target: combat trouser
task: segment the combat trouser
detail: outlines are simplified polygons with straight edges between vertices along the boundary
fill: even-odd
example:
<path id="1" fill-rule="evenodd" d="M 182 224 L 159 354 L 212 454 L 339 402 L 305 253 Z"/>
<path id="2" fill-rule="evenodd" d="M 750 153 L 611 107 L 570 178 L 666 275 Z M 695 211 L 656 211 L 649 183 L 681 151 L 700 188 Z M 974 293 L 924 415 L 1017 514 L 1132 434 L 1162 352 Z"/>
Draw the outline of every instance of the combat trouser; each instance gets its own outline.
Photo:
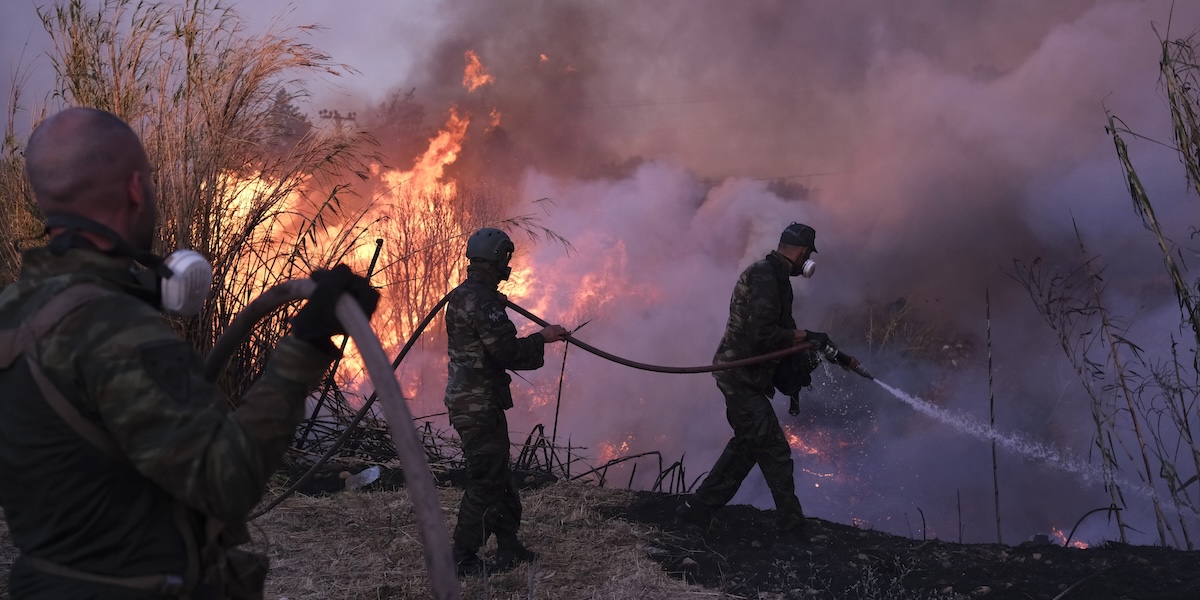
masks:
<path id="1" fill-rule="evenodd" d="M 712 510 L 725 505 L 731 500 L 754 465 L 758 464 L 769 488 L 780 516 L 803 517 L 803 512 L 795 490 L 791 449 L 768 397 L 732 374 L 718 373 L 716 377 L 718 387 L 725 396 L 728 421 L 734 432 L 717 462 L 695 493 L 694 500 L 707 509 Z"/>
<path id="2" fill-rule="evenodd" d="M 515 537 L 519 528 L 522 510 L 519 494 L 512 477 L 509 452 L 510 448 L 506 417 L 502 409 L 492 407 L 482 411 L 451 413 L 451 423 L 461 439 L 469 479 L 460 503 L 457 523 L 453 535 L 454 542 L 463 549 L 477 551 L 493 533 L 499 538 Z"/>

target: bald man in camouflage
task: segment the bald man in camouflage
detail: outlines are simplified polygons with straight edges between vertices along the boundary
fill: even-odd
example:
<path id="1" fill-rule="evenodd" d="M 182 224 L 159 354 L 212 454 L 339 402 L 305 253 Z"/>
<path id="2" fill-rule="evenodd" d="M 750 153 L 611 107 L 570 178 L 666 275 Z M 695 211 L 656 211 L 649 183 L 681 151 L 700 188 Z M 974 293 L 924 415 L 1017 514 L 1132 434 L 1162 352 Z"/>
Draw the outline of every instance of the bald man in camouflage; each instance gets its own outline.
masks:
<path id="1" fill-rule="evenodd" d="M 497 537 L 497 553 L 490 570 L 502 571 L 537 557 L 517 539 L 522 507 L 510 468 L 510 443 L 505 411 L 513 406 L 508 370 L 533 370 L 544 365 L 544 345 L 564 339 L 568 332 L 560 325 L 550 325 L 526 337 L 518 337 L 516 328 L 507 315 L 503 297 L 497 286 L 510 275 L 509 261 L 515 248 L 507 234 L 496 228 L 483 228 L 472 235 L 467 241 L 466 256 L 470 261 L 466 280 L 451 292 L 446 308 L 449 363 L 445 401 L 451 422 L 460 437 L 469 478 L 460 503 L 457 523 L 453 533 L 453 553 L 460 576 L 476 572 L 484 567 L 478 553 L 492 533 Z"/>
<path id="2" fill-rule="evenodd" d="M 19 556 L 11 568 L 8 591 L 14 599 L 261 598 L 265 559 L 231 547 L 245 541 L 244 517 L 259 502 L 303 414 L 305 398 L 338 354 L 328 336 L 338 332 L 332 306 L 343 291 L 353 291 L 368 314 L 375 308 L 364 281 L 341 266 L 319 282 L 316 293 L 293 320 L 291 334 L 280 340 L 261 376 L 231 412 L 229 399 L 202 376 L 202 357 L 176 336 L 158 308 L 159 290 L 144 277 L 155 230 L 157 200 L 149 161 L 135 132 L 117 116 L 98 110 L 74 107 L 51 116 L 35 129 L 26 147 L 27 174 L 38 205 L 48 222 L 49 245 L 24 253 L 19 279 L 0 294 L 0 446 L 0 500 Z M 78 299 L 65 310 L 63 298 Z"/>
<path id="3" fill-rule="evenodd" d="M 717 385 L 725 398 L 728 421 L 734 433 L 718 460 L 694 494 L 677 508 L 677 515 L 684 521 L 707 527 L 714 511 L 728 503 L 736 493 L 752 468 L 757 464 L 766 480 L 776 507 L 778 527 L 784 531 L 802 530 L 806 519 L 795 490 L 791 449 L 769 399 L 774 395 L 781 359 L 750 366 L 713 372 Z M 789 277 L 812 275 L 811 255 L 815 252 L 815 229 L 794 222 L 782 232 L 777 249 L 745 269 L 736 284 L 730 302 L 730 315 L 714 361 L 728 362 L 777 351 L 802 342 L 812 343 L 817 350 L 803 351 L 799 360 L 790 362 L 809 372 L 819 363 L 818 350 L 830 342 L 827 334 L 798 329 L 792 314 L 793 294 Z"/>

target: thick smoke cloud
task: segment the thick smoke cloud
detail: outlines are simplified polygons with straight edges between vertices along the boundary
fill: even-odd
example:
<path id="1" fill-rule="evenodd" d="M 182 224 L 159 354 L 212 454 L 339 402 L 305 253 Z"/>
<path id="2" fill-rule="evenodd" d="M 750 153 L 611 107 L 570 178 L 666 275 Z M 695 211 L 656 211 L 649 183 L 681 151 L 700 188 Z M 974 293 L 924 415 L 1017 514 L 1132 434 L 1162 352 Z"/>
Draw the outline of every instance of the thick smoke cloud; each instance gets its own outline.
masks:
<path id="1" fill-rule="evenodd" d="M 1115 310 L 1144 315 L 1146 336 L 1172 330 L 1172 297 L 1142 293 L 1158 277 L 1156 248 L 1135 222 L 1105 123 L 1108 109 L 1150 138 L 1169 140 L 1167 113 L 1157 90 L 1158 37 L 1172 13 L 1169 2 L 882 3 L 858 6 L 812 2 L 618 4 L 462 2 L 447 6 L 445 35 L 410 83 L 461 105 L 498 108 L 509 138 L 526 160 L 521 197 L 557 199 L 546 224 L 570 238 L 578 251 L 568 257 L 552 246 L 527 249 L 537 307 L 550 318 L 591 320 L 579 335 L 596 345 L 649 362 L 698 365 L 707 362 L 723 327 L 729 292 L 740 268 L 769 251 L 783 225 L 798 219 L 818 228 L 819 276 L 795 283 L 800 326 L 830 332 L 892 384 L 929 397 L 949 410 L 986 420 L 988 394 L 996 393 L 999 428 L 1061 447 L 1069 460 L 1086 461 L 1091 425 L 1073 375 L 1024 291 L 1011 277 L 1013 260 L 1076 261 L 1076 225 L 1090 255 L 1105 256 Z M 920 535 L 914 516 L 921 507 L 934 534 L 956 538 L 957 498 L 961 493 L 967 539 L 993 539 L 990 445 L 913 412 L 862 380 L 831 371 L 810 395 L 806 414 L 784 422 L 831 457 L 796 455 L 800 496 L 814 515 Z M 662 450 L 669 460 L 683 453 L 692 478 L 711 465 L 728 435 L 719 394 L 707 376 L 679 377 L 633 373 L 574 352 L 569 362 L 559 431 L 592 448 L 629 441 L 631 451 Z M 1060 526 L 1105 499 L 1094 483 L 1009 452 L 1000 459 L 1001 489 L 1008 541 Z M 863 306 L 909 306 L 913 318 L 940 327 L 947 357 L 903 358 L 899 348 L 869 348 L 861 341 Z M 1184 204 L 1183 176 L 1171 152 L 1140 143 L 1136 159 L 1182 240 L 1195 214 Z M 481 96 L 461 90 L 462 53 L 474 49 L 497 81 Z M 989 391 L 984 353 L 984 292 L 991 300 L 996 386 Z M 752 475 L 735 501 L 771 506 L 764 484 Z M 517 428 L 547 421 L 551 401 L 514 418 Z M 1200 25 L 1200 9 L 1175 6 L 1173 27 Z M 558 373 L 532 375 L 531 397 L 544 399 Z M 620 289 L 596 290 L 579 283 L 596 273 Z M 578 298 L 584 289 L 607 299 L 580 312 Z M 855 440 L 848 451 L 835 453 L 836 440 Z"/>
<path id="2" fill-rule="evenodd" d="M 740 270 L 770 250 L 783 226 L 796 219 L 818 229 L 818 272 L 813 280 L 795 280 L 799 325 L 826 331 L 888 383 L 985 422 L 989 393 L 996 397 L 998 428 L 1062 448 L 1074 460 L 1087 461 L 1092 425 L 1076 378 L 1023 289 L 1010 276 L 1014 259 L 1064 265 L 1078 259 L 1077 227 L 1090 255 L 1102 255 L 1114 311 L 1136 316 L 1131 332 L 1149 348 L 1163 348 L 1178 319 L 1153 241 L 1135 219 L 1106 126 L 1106 109 L 1149 138 L 1170 141 L 1170 123 L 1158 86 L 1159 35 L 1183 36 L 1200 26 L 1200 5 L 1166 0 L 1022 0 L 982 3 L 929 0 L 860 3 L 771 0 L 749 3 L 685 0 L 642 2 L 448 0 L 417 3 L 362 3 L 357 12 L 320 2 L 296 6 L 283 20 L 324 24 L 311 42 L 364 74 L 315 88 L 312 106 L 372 112 L 392 93 L 412 90 L 431 127 L 454 105 L 473 117 L 455 175 L 462 180 L 485 179 L 513 186 L 519 199 L 554 198 L 555 206 L 542 222 L 572 241 L 574 252 L 518 237 L 518 260 L 531 271 L 529 307 L 572 328 L 587 320 L 581 339 L 636 360 L 676 365 L 707 364 L 724 327 L 729 294 Z M 919 414 L 866 381 L 835 369 L 820 372 L 798 419 L 776 400 L 783 423 L 823 455 L 796 451 L 798 493 L 810 515 L 921 536 L 917 508 L 928 518 L 929 534 L 957 540 L 959 494 L 967 541 L 993 541 L 990 444 Z M 604 444 L 629 443 L 629 452 L 660 450 L 668 463 L 684 456 L 689 484 L 714 462 L 729 434 L 720 394 L 707 375 L 680 376 L 637 373 L 570 350 L 558 434 L 598 457 Z M 999 472 L 1006 543 L 1052 527 L 1067 528 L 1085 511 L 1108 502 L 1097 484 L 1010 452 L 1001 452 Z M 1156 144 L 1131 140 L 1136 165 L 1172 236 L 1185 242 L 1197 216 L 1174 153 Z M 543 369 L 515 382 L 514 439 L 552 419 L 562 347 L 556 346 Z M 863 341 L 880 307 L 907 310 L 912 323 L 930 329 L 927 351 Z M 495 82 L 469 93 L 462 84 L 465 51 L 475 51 Z M 770 495 L 755 471 L 734 501 L 770 507 Z M 988 388 L 984 293 L 990 298 L 995 386 Z M 277 7 L 246 3 L 238 8 L 256 24 L 268 24 Z M 1136 501 L 1128 517 L 1144 531 L 1154 531 L 1147 506 Z M 423 408 L 437 408 L 441 380 L 421 384 Z M 1082 538 L 1116 535 L 1098 518 Z M 634 485 L 648 485 L 655 463 L 642 462 Z M 628 469 L 609 480 L 624 485 Z M 15 52 L 5 34 L 6 59 Z"/>

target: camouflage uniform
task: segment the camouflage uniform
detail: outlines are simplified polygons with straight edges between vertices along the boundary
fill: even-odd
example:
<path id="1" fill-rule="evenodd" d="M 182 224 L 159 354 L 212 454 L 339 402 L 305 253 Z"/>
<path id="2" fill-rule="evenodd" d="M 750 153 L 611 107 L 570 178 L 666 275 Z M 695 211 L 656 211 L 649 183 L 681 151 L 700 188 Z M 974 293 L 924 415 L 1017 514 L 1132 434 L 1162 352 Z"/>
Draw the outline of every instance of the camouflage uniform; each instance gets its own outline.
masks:
<path id="1" fill-rule="evenodd" d="M 725 396 L 728 421 L 735 433 L 717 462 L 695 493 L 693 501 L 710 510 L 723 506 L 733 497 L 754 465 L 758 464 L 767 482 L 781 517 L 800 518 L 803 513 L 795 491 L 791 450 L 770 402 L 774 392 L 773 375 L 779 360 L 747 367 L 713 372 L 718 387 Z M 790 261 L 775 251 L 743 271 L 733 291 L 727 327 L 715 357 L 718 361 L 732 361 L 786 348 L 792 345 L 796 326 L 792 313 L 793 292 L 789 281 Z"/>
<path id="2" fill-rule="evenodd" d="M 74 431 L 44 400 L 22 360 L 0 372 L 0 498 L 13 540 L 22 553 L 10 571 L 9 593 L 15 598 L 154 598 L 160 595 L 51 575 L 27 564 L 32 556 L 83 572 L 118 577 L 183 573 L 187 560 L 184 538 L 170 511 L 183 506 L 194 538 L 202 541 L 206 516 L 228 522 L 240 521 L 257 504 L 303 414 L 304 399 L 334 358 L 292 337 L 280 341 L 262 376 L 242 398 L 240 407 L 231 413 L 225 396 L 202 376 L 202 357 L 176 336 L 159 311 L 136 297 L 126 261 L 81 248 L 57 255 L 44 248 L 26 252 L 19 280 L 0 292 L 0 329 L 14 329 L 57 293 L 76 283 L 94 283 L 110 291 L 69 314 L 38 343 L 41 368 L 64 397 L 86 418 L 108 432 L 129 460 L 124 462 L 109 457 Z M 210 597 L 213 589 L 202 584 L 194 597 Z"/>
<path id="3" fill-rule="evenodd" d="M 474 263 L 469 266 L 467 279 L 450 294 L 446 309 L 449 363 L 445 401 L 451 422 L 461 439 L 469 480 L 460 503 L 458 519 L 453 535 L 455 543 L 463 549 L 477 551 L 494 532 L 498 538 L 515 537 L 520 524 L 521 502 L 510 469 L 510 443 L 504 411 L 513 405 L 509 388 L 511 378 L 504 370 L 530 370 L 540 368 L 544 361 L 544 342 L 540 332 L 518 339 L 515 326 L 509 319 L 497 289 L 500 279 L 496 269 L 487 263 Z"/>

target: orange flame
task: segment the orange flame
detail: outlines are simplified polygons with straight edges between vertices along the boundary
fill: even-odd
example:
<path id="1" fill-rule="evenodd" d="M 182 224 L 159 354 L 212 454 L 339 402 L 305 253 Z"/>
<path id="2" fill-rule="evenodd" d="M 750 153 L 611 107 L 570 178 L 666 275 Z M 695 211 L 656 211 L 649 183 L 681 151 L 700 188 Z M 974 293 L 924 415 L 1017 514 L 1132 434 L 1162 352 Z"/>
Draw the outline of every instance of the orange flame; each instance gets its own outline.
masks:
<path id="1" fill-rule="evenodd" d="M 600 267 L 582 275 L 565 278 L 560 275 L 547 274 L 544 269 L 536 269 L 526 262 L 525 256 L 514 257 L 513 270 L 502 291 L 508 295 L 510 299 L 537 314 L 554 313 L 563 324 L 586 320 L 602 312 L 610 304 L 619 300 L 641 299 L 649 305 L 656 303 L 663 292 L 649 284 L 637 284 L 629 282 L 626 273 L 629 267 L 626 247 L 623 241 L 617 241 L 609 248 Z M 561 302 L 564 298 L 569 299 L 570 305 L 550 307 L 552 302 Z M 564 279 L 568 279 L 572 282 L 564 287 Z"/>
<path id="2" fill-rule="evenodd" d="M 597 458 L 597 464 L 603 464 L 624 456 L 630 451 L 630 442 L 635 438 L 631 433 L 625 440 L 619 443 L 604 441 L 599 444 L 599 454 Z"/>
<path id="3" fill-rule="evenodd" d="M 465 57 L 466 64 L 463 76 L 463 84 L 468 91 L 472 92 L 481 87 L 494 82 L 494 77 L 488 73 L 482 64 L 474 50 L 466 50 Z"/>
<path id="4" fill-rule="evenodd" d="M 1058 540 L 1062 544 L 1066 544 L 1067 538 L 1066 534 L 1060 529 L 1053 527 L 1051 529 L 1052 533 Z M 1089 547 L 1087 543 L 1077 540 L 1072 540 L 1068 546 L 1079 549 L 1085 549 Z"/>
<path id="5" fill-rule="evenodd" d="M 841 460 L 842 452 L 849 444 L 843 440 L 835 440 L 829 432 L 820 430 L 808 430 L 803 432 L 803 437 L 791 425 L 783 424 L 783 430 L 786 438 L 793 451 L 811 459 L 802 462 L 809 466 L 800 467 L 803 472 L 818 479 L 812 484 L 818 488 L 822 486 L 819 480 L 828 479 L 842 483 L 857 481 L 846 470 L 838 468 L 837 464 Z M 833 470 L 824 472 L 808 467 L 815 463 L 831 466 Z"/>
<path id="6" fill-rule="evenodd" d="M 490 113 L 490 124 L 491 128 L 495 128 L 499 126 L 501 121 L 501 113 L 497 108 L 493 108 Z"/>
<path id="7" fill-rule="evenodd" d="M 459 114 L 457 107 L 452 107 L 446 122 L 439 134 L 431 139 L 428 148 L 411 170 L 403 172 L 391 171 L 385 172 L 381 176 L 385 184 L 394 189 L 407 185 L 411 189 L 433 192 L 440 192 L 446 196 L 453 196 L 455 192 L 455 185 L 453 181 L 441 182 L 445 167 L 455 162 L 461 149 L 470 120 L 468 116 Z"/>
<path id="8" fill-rule="evenodd" d="M 539 62 L 540 62 L 544 63 L 549 61 L 548 57 L 545 53 L 541 53 L 539 56 Z"/>
<path id="9" fill-rule="evenodd" d="M 821 450 L 816 447 L 805 442 L 799 435 L 794 432 L 790 426 L 785 425 L 784 428 L 785 435 L 788 440 L 790 446 L 796 451 L 802 454 L 809 455 L 822 455 Z"/>
<path id="10" fill-rule="evenodd" d="M 222 174 L 218 183 L 230 194 L 230 203 L 224 210 L 224 217 L 234 223 L 250 218 L 264 198 L 280 185 L 279 181 L 257 174 L 248 175 Z M 284 201 L 279 216 L 268 225 L 264 233 L 276 249 L 284 248 L 293 243 L 306 219 L 312 217 L 318 208 L 302 205 L 300 193 L 295 193 Z M 276 283 L 287 263 L 273 260 L 262 262 L 262 255 L 256 253 L 238 258 L 239 264 L 231 272 L 244 274 L 240 285 L 257 293 Z M 314 256 L 327 256 L 325 249 L 333 249 L 346 231 L 346 227 L 337 223 L 326 223 L 324 227 L 314 229 L 305 235 L 310 237 Z M 357 353 L 352 351 L 349 345 L 339 368 L 336 379 L 340 383 L 362 379 L 363 364 Z M 374 244 L 367 244 L 352 249 L 342 261 L 361 273 L 366 271 L 374 250 Z M 334 336 L 333 343 L 340 348 L 342 336 Z"/>
<path id="11" fill-rule="evenodd" d="M 443 127 L 436 136 L 432 137 L 426 150 L 408 171 L 382 170 L 379 165 L 372 165 L 371 170 L 386 188 L 375 203 L 376 214 L 369 214 L 362 222 L 368 222 L 396 211 L 401 211 L 415 223 L 426 222 L 425 215 L 443 215 L 453 210 L 450 200 L 454 197 L 456 186 L 453 180 L 443 181 L 444 169 L 456 160 L 461 150 L 469 123 L 469 117 L 452 108 Z M 411 331 L 414 327 L 395 300 L 384 294 L 374 316 L 375 330 L 384 348 L 389 350 L 400 346 L 402 332 Z M 344 388 L 354 390 L 365 380 L 365 366 L 358 352 L 347 349 L 339 365 L 337 379 Z M 354 248 L 343 261 L 358 273 L 365 273 L 374 254 L 375 244 L 367 243 Z M 387 272 L 379 271 L 378 267 L 402 259 L 385 241 L 371 283 L 378 288 L 387 289 L 395 282 L 390 281 Z M 415 373 L 402 370 L 400 384 L 406 397 L 414 398 L 421 390 L 419 377 Z M 337 225 L 328 227 L 328 231 L 336 233 L 341 229 Z M 420 278 L 423 272 L 408 274 Z M 412 232 L 420 236 L 422 231 Z M 421 270 L 419 263 L 415 268 Z"/>

